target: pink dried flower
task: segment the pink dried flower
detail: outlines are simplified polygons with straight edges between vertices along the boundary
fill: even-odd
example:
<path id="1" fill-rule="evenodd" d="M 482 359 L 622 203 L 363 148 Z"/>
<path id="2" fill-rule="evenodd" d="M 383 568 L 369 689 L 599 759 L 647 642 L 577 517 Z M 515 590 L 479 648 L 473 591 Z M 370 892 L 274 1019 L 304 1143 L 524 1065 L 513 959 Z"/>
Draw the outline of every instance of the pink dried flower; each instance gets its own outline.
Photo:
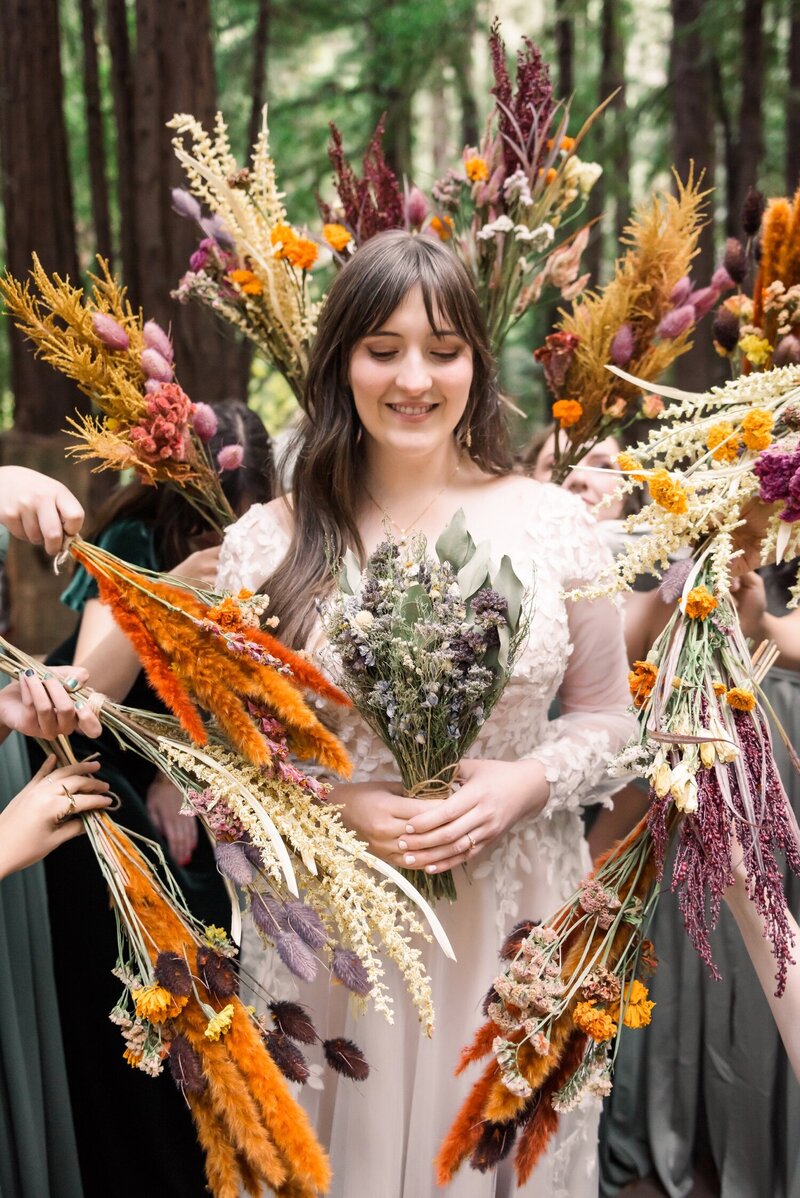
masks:
<path id="1" fill-rule="evenodd" d="M 681 278 L 674 286 L 670 295 L 669 300 L 673 307 L 680 308 L 685 304 L 692 289 L 692 283 L 690 277 L 687 275 Z"/>
<path id="2" fill-rule="evenodd" d="M 781 339 L 775 349 L 772 358 L 773 366 L 777 367 L 800 364 L 800 337 L 793 331 Z"/>
<path id="3" fill-rule="evenodd" d="M 169 363 L 173 363 L 174 351 L 172 343 L 168 335 L 156 321 L 150 320 L 143 326 L 143 339 L 146 346 L 155 350 Z"/>
<path id="4" fill-rule="evenodd" d="M 716 269 L 713 274 L 710 283 L 710 287 L 714 289 L 720 294 L 725 291 L 731 290 L 735 287 L 735 283 L 724 263 Z"/>
<path id="5" fill-rule="evenodd" d="M 155 462 L 167 460 L 185 461 L 189 434 L 189 424 L 194 406 L 188 397 L 176 383 L 160 384 L 157 391 L 149 396 L 147 402 L 147 415 L 130 430 L 129 437 L 143 459 Z"/>
<path id="6" fill-rule="evenodd" d="M 418 187 L 413 186 L 407 194 L 406 199 L 406 218 L 408 225 L 412 228 L 420 228 L 424 222 L 429 212 L 429 204 L 426 196 Z"/>
<path id="7" fill-rule="evenodd" d="M 153 348 L 147 348 L 141 354 L 141 366 L 146 376 L 162 383 L 171 383 L 174 376 L 174 371 L 170 362 L 157 350 Z"/>
<path id="8" fill-rule="evenodd" d="M 674 340 L 690 329 L 696 320 L 695 309 L 691 304 L 685 304 L 664 315 L 659 325 L 657 332 L 659 337 L 666 340 Z"/>
<path id="9" fill-rule="evenodd" d="M 610 350 L 611 363 L 621 368 L 628 365 L 633 355 L 634 347 L 634 337 L 630 323 L 625 322 L 618 330 L 611 343 Z"/>
<path id="10" fill-rule="evenodd" d="M 217 463 L 220 471 L 236 470 L 241 466 L 244 455 L 244 451 L 242 446 L 238 444 L 232 444 L 221 447 L 217 455 Z"/>
<path id="11" fill-rule="evenodd" d="M 655 394 L 648 394 L 643 397 L 642 404 L 642 414 L 645 419 L 650 420 L 656 419 L 663 411 L 665 406 L 662 398 Z"/>
<path id="12" fill-rule="evenodd" d="M 193 416 L 193 427 L 198 437 L 203 443 L 207 443 L 215 436 L 218 430 L 218 422 L 216 414 L 211 406 L 202 402 L 195 404 Z"/>
<path id="13" fill-rule="evenodd" d="M 147 394 L 154 394 L 158 393 L 163 385 L 163 383 L 157 379 L 150 378 L 145 381 L 144 389 Z"/>
<path id="14" fill-rule="evenodd" d="M 697 289 L 690 294 L 688 301 L 693 307 L 695 312 L 695 321 L 698 322 L 715 306 L 719 298 L 719 292 L 717 288 L 713 286 Z"/>
<path id="15" fill-rule="evenodd" d="M 185 219 L 200 221 L 202 214 L 202 209 L 197 199 L 186 190 L 181 188 L 172 188 L 171 193 L 171 206 L 174 212 Z"/>
<path id="16" fill-rule="evenodd" d="M 114 350 L 127 350 L 130 344 L 128 335 L 119 323 L 110 316 L 100 312 L 92 314 L 92 327 L 95 334 L 107 348 Z"/>

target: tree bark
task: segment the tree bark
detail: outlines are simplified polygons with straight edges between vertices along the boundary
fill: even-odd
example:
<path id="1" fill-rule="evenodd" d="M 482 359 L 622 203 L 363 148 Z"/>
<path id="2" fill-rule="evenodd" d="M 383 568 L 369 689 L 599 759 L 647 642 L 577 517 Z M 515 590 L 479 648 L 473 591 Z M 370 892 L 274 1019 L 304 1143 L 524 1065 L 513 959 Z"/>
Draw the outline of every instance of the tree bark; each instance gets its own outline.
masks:
<path id="1" fill-rule="evenodd" d="M 6 245 L 6 266 L 14 276 L 27 276 L 33 250 L 37 252 L 45 269 L 79 280 L 66 132 L 63 115 L 63 91 L 59 39 L 60 34 L 57 0 L 1 0 L 0 5 L 0 149 Z M 49 435 L 59 432 L 76 408 L 88 411 L 88 402 L 71 383 L 46 365 L 37 361 L 21 337 L 8 323 L 11 348 L 11 383 L 14 395 L 15 428 L 22 433 Z"/>
<path id="2" fill-rule="evenodd" d="M 249 153 L 256 141 L 261 128 L 262 110 L 268 95 L 269 76 L 268 59 L 270 40 L 270 30 L 272 10 L 271 0 L 259 0 L 258 13 L 253 50 L 253 69 L 251 93 L 252 97 L 252 104 L 248 130 L 247 152 Z"/>
<path id="3" fill-rule="evenodd" d="M 713 188 L 715 180 L 715 127 L 712 108 L 711 56 L 703 30 L 703 10 L 707 0 L 671 0 L 673 35 L 671 43 L 669 81 L 673 118 L 672 127 L 673 161 L 680 177 L 685 180 L 693 169 L 696 177 L 703 170 L 704 188 Z M 675 369 L 677 385 L 694 391 L 703 390 L 717 381 L 721 371 L 721 361 L 715 353 L 706 317 L 696 336 L 693 350 L 677 360 Z M 707 281 L 714 268 L 715 241 L 713 224 L 710 219 L 699 237 L 699 254 L 693 265 L 693 277 L 697 287 Z"/>
<path id="4" fill-rule="evenodd" d="M 744 0 L 741 45 L 741 101 L 738 125 L 739 130 L 736 179 L 736 187 L 731 196 L 732 210 L 730 217 L 738 224 L 743 202 L 748 189 L 757 186 L 764 152 L 764 130 L 762 100 L 764 81 L 764 69 L 763 0 Z"/>
<path id="5" fill-rule="evenodd" d="M 792 195 L 800 182 L 800 0 L 791 0 L 790 9 L 790 32 L 788 52 L 788 77 L 789 93 L 787 103 L 786 142 L 786 154 L 785 169 L 787 194 Z"/>
<path id="6" fill-rule="evenodd" d="M 86 106 L 88 162 L 92 212 L 94 227 L 96 252 L 112 263 L 112 246 L 102 108 L 98 68 L 96 24 L 94 0 L 81 0 L 81 23 L 84 79 Z"/>
<path id="7" fill-rule="evenodd" d="M 133 298 L 139 294 L 139 278 L 135 221 L 135 193 L 136 187 L 133 94 L 133 73 L 126 7 L 126 0 L 106 0 L 106 30 L 111 62 L 110 75 L 115 117 L 116 139 L 117 192 L 120 217 L 119 248 L 123 279 Z"/>
<path id="8" fill-rule="evenodd" d="M 596 220 L 585 259 L 585 269 L 590 271 L 594 282 L 599 280 L 604 257 L 605 235 L 610 223 L 605 209 L 613 198 L 614 204 L 613 232 L 617 237 L 627 221 L 630 204 L 629 181 L 630 162 L 629 141 L 625 121 L 624 36 L 621 31 L 619 8 L 621 0 L 603 0 L 601 15 L 601 59 L 597 103 L 605 102 L 616 91 L 617 96 L 594 127 L 593 152 L 605 165 L 605 170 L 593 189 L 588 208 L 589 217 Z M 607 169 L 612 158 L 614 165 L 613 174 Z"/>
<path id="9" fill-rule="evenodd" d="M 556 0 L 555 8 L 556 16 L 554 31 L 558 70 L 558 90 L 560 97 L 567 102 L 574 92 L 574 29 L 569 0 Z"/>

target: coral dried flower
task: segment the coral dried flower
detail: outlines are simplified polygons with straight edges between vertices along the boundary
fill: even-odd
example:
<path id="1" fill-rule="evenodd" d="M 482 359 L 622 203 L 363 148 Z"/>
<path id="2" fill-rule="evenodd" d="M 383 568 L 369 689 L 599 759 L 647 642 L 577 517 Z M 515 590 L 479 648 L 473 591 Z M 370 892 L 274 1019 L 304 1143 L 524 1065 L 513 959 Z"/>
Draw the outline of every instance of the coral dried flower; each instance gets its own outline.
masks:
<path id="1" fill-rule="evenodd" d="M 583 406 L 576 400 L 557 400 L 552 407 L 552 414 L 554 419 L 557 420 L 562 429 L 567 429 L 577 424 L 581 419 L 583 415 Z"/>
<path id="2" fill-rule="evenodd" d="M 689 591 L 686 602 L 686 615 L 691 619 L 705 619 L 718 605 L 718 601 L 714 596 L 703 584 Z"/>
<path id="3" fill-rule="evenodd" d="M 734 687 L 727 691 L 725 697 L 729 706 L 735 710 L 745 712 L 749 712 L 755 709 L 756 705 L 756 700 L 754 694 L 746 688 Z"/>

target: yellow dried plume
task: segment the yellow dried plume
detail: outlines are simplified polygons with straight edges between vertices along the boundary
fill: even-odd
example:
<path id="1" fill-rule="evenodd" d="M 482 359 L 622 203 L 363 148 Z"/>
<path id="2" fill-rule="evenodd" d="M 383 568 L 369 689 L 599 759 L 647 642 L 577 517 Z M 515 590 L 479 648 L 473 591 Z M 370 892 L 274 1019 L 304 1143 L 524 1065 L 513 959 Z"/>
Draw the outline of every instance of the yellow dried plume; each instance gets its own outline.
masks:
<path id="1" fill-rule="evenodd" d="M 626 252 L 617 260 L 613 279 L 600 291 L 583 294 L 559 323 L 558 329 L 578 335 L 579 342 L 560 398 L 578 400 L 585 410 L 582 420 L 568 431 L 572 441 L 582 441 L 603 414 L 604 404 L 617 396 L 632 401 L 639 397 L 638 389 L 612 376 L 607 369 L 612 340 L 622 325 L 631 323 L 636 333 L 636 352 L 627 370 L 642 379 L 655 379 L 678 357 L 691 348 L 689 332 L 674 339 L 656 342 L 655 335 L 660 321 L 670 309 L 669 297 L 676 284 L 686 275 L 697 252 L 697 240 L 704 223 L 703 200 L 708 193 L 700 190 L 702 178 L 695 181 L 691 173 L 685 184 L 676 176 L 677 194 L 657 193 L 638 205 L 622 239 Z"/>

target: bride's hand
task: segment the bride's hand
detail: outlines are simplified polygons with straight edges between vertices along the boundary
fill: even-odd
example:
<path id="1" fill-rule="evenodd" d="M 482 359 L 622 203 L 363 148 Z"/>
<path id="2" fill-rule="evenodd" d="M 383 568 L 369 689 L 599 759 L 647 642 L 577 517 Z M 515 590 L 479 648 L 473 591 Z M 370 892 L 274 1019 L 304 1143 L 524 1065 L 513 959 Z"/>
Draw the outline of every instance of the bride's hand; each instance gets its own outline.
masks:
<path id="1" fill-rule="evenodd" d="M 406 868 L 422 869 L 430 873 L 439 873 L 463 863 L 498 839 L 522 817 L 539 814 L 547 802 L 549 787 L 542 764 L 534 760 L 508 761 L 464 759 L 459 768 L 460 788 L 447 799 L 439 802 L 427 801 L 423 812 L 411 820 L 398 838 L 389 862 Z"/>
<path id="2" fill-rule="evenodd" d="M 373 782 L 336 785 L 328 796 L 328 803 L 343 806 L 341 814 L 344 823 L 364 841 L 375 855 L 393 864 L 398 864 L 398 842 L 410 820 L 418 817 L 431 806 L 430 801 L 409 799 L 404 795 L 402 786 L 398 783 L 380 780 Z"/>

